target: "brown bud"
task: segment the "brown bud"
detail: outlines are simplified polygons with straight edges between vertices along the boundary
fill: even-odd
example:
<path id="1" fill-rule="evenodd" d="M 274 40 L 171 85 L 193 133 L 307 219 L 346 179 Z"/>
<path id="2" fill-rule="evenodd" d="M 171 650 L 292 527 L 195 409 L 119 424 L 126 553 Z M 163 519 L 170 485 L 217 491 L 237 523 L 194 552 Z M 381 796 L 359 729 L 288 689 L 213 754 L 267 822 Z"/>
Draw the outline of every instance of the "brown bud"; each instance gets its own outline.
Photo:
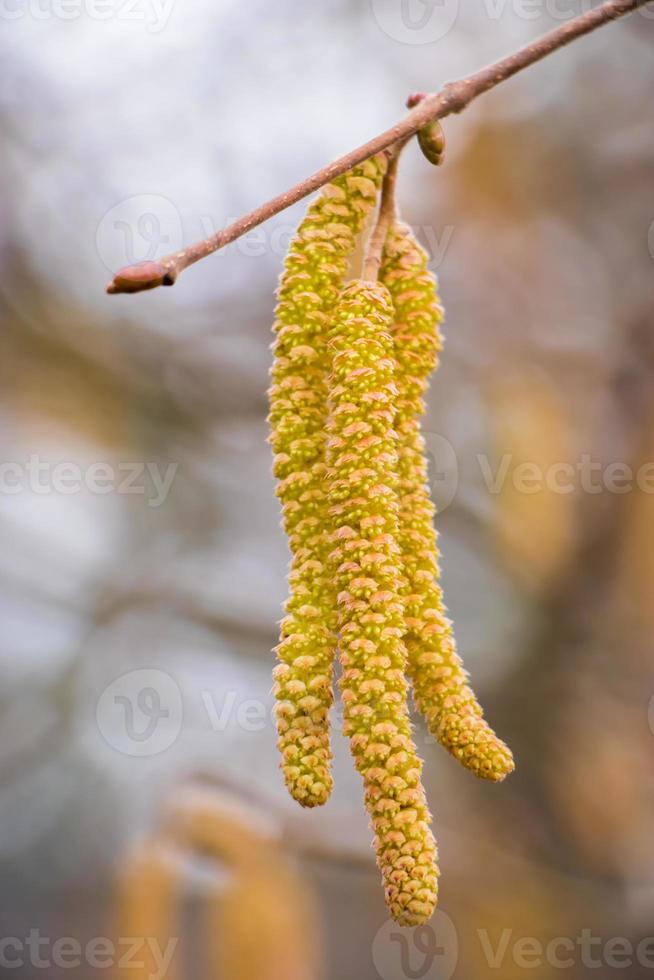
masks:
<path id="1" fill-rule="evenodd" d="M 443 129 L 439 121 L 435 120 L 427 123 L 418 133 L 418 139 L 420 147 L 425 157 L 434 165 L 438 166 L 443 162 L 445 147 L 445 137 Z"/>
<path id="2" fill-rule="evenodd" d="M 176 275 L 173 270 L 168 270 L 159 262 L 147 261 L 122 268 L 117 272 L 106 290 L 108 294 L 131 293 L 152 289 L 162 285 L 173 285 Z"/>
<path id="3" fill-rule="evenodd" d="M 417 92 L 409 95 L 406 101 L 406 107 L 410 109 L 414 108 L 417 105 L 426 97 L 426 93 L 422 92 Z"/>

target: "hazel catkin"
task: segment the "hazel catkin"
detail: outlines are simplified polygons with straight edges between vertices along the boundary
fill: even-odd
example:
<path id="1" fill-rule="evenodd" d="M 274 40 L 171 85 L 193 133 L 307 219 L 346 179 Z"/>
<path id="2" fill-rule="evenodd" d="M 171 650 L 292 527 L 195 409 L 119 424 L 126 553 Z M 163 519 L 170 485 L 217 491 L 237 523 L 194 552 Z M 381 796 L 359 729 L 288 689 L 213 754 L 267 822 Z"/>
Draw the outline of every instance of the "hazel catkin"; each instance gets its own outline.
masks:
<path id="1" fill-rule="evenodd" d="M 437 904 L 438 886 L 437 850 L 421 777 L 422 763 L 414 746 L 408 703 L 408 684 L 432 734 L 465 766 L 482 778 L 498 781 L 514 768 L 511 753 L 486 722 L 457 652 L 441 589 L 438 544 L 428 486 L 424 439 L 419 428 L 429 374 L 437 366 L 442 315 L 426 256 L 407 227 L 393 220 L 394 156 L 387 172 L 387 157 L 375 157 L 326 186 L 309 211 L 291 244 L 278 294 L 270 409 L 274 470 L 292 557 L 288 596 L 274 673 L 278 738 L 285 781 L 293 797 L 306 807 L 326 801 L 332 787 L 329 727 L 335 648 L 339 646 L 344 727 L 356 766 L 363 779 L 365 804 L 374 830 L 374 845 L 391 916 L 402 926 L 416 926 L 428 920 Z M 385 173 L 384 193 L 363 266 L 363 278 L 342 284 Z M 434 151 L 442 154 L 442 133 L 434 132 Z"/>
<path id="2" fill-rule="evenodd" d="M 397 439 L 394 429 L 396 391 L 393 343 L 389 332 L 393 312 L 389 292 L 380 284 L 356 280 L 346 287 L 335 311 L 329 336 L 332 355 L 327 454 L 327 474 L 334 547 L 330 557 L 338 589 L 344 730 L 348 736 L 357 769 L 363 777 L 366 805 L 375 833 L 374 844 L 390 912 L 399 924 L 413 926 L 428 920 L 436 904 L 438 876 L 436 846 L 430 827 L 431 820 L 421 781 L 421 763 L 413 743 L 407 702 L 406 653 L 403 641 L 404 611 L 400 597 L 401 575 L 398 530 L 398 503 L 396 483 Z"/>
<path id="3" fill-rule="evenodd" d="M 324 187 L 310 207 L 289 248 L 278 290 L 269 420 L 274 458 L 273 469 L 292 557 L 286 615 L 281 624 L 278 664 L 274 671 L 278 741 L 285 781 L 292 796 L 305 807 L 324 803 L 331 792 L 329 710 L 333 700 L 332 685 L 336 621 L 334 588 L 327 570 L 328 538 L 325 481 L 325 429 L 327 418 L 327 379 L 329 368 L 327 340 L 330 318 L 366 217 L 375 206 L 377 192 L 386 169 L 386 156 L 380 155 L 366 161 Z"/>
<path id="4" fill-rule="evenodd" d="M 450 753 L 477 776 L 499 782 L 515 768 L 511 752 L 487 724 L 457 652 L 452 625 L 446 613 L 441 585 L 437 533 L 433 523 L 434 509 L 429 493 L 425 445 L 419 422 L 425 410 L 423 398 L 431 371 L 436 367 L 442 344 L 439 325 L 444 317 L 437 296 L 435 279 L 427 269 L 427 257 L 407 226 L 394 222 L 387 237 L 380 275 L 393 300 L 395 315 L 392 331 L 397 369 L 396 425 L 398 434 L 399 542 L 402 550 L 405 581 L 403 593 L 407 631 L 408 669 L 417 706 L 426 719 L 430 731 Z"/>

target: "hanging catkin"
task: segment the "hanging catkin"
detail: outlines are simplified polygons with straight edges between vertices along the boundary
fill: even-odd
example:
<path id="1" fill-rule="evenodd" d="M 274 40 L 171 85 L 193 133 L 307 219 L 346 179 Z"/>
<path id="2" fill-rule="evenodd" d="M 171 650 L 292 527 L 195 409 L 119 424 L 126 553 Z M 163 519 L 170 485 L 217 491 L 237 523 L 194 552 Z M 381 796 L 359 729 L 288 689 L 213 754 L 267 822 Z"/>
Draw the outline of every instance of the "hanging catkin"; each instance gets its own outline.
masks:
<path id="1" fill-rule="evenodd" d="M 275 679 L 278 742 L 286 784 L 292 796 L 305 807 L 323 804 L 331 792 L 329 723 L 335 643 L 335 598 L 327 567 L 328 537 L 324 475 L 328 369 L 327 338 L 331 314 L 366 217 L 374 207 L 378 188 L 386 169 L 386 157 L 379 154 L 325 186 L 303 220 L 291 244 L 279 286 L 270 401 L 271 442 L 274 454 L 274 473 L 279 481 L 277 492 L 283 506 L 283 520 L 292 555 L 286 616 L 282 622 Z"/>
<path id="2" fill-rule="evenodd" d="M 399 523 L 399 540 L 403 557 L 405 582 L 403 592 L 406 619 L 409 671 L 417 706 L 426 719 L 431 733 L 465 766 L 479 776 L 498 782 L 514 769 L 511 752 L 486 723 L 456 649 L 452 625 L 446 614 L 441 586 L 437 534 L 433 523 L 434 511 L 429 494 L 424 440 L 420 431 L 420 418 L 426 411 L 423 398 L 431 371 L 436 367 L 442 343 L 439 327 L 442 317 L 434 278 L 427 269 L 427 257 L 407 226 L 395 222 L 387 237 L 380 277 L 392 296 L 396 319 L 392 329 L 397 370 L 396 428 L 398 433 Z"/>
<path id="3" fill-rule="evenodd" d="M 183 957 L 179 942 L 180 914 L 183 908 L 184 890 L 179 857 L 171 843 L 165 836 L 158 834 L 134 846 L 121 862 L 115 884 L 115 935 L 118 949 L 127 937 L 143 937 L 141 949 L 135 959 L 120 956 L 110 974 L 112 980 L 151 980 L 156 976 L 164 980 L 183 980 Z M 165 956 L 165 973 L 161 972 Z"/>
<path id="4" fill-rule="evenodd" d="M 388 290 L 380 284 L 356 280 L 345 289 L 332 318 L 329 343 L 332 354 L 329 432 L 327 453 L 330 512 L 334 527 L 331 560 L 338 588 L 342 696 L 345 725 L 355 762 L 364 779 L 365 801 L 375 832 L 374 844 L 391 915 L 402 925 L 417 925 L 427 920 L 435 907 L 437 895 L 436 845 L 430 829 L 430 816 L 421 782 L 421 764 L 413 743 L 407 703 L 406 660 L 403 607 L 400 598 L 400 556 L 398 544 L 398 501 L 396 488 L 397 440 L 394 429 L 396 389 L 392 339 L 389 332 L 393 310 Z"/>

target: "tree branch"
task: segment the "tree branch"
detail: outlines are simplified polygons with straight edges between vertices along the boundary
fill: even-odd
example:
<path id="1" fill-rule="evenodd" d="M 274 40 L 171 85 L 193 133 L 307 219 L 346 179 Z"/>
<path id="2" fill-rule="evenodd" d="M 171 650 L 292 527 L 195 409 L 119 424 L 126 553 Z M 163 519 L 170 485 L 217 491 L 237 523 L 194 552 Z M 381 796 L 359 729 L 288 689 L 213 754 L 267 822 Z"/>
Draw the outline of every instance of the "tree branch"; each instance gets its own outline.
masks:
<path id="1" fill-rule="evenodd" d="M 446 85 L 437 93 L 427 95 L 401 121 L 364 144 L 334 161 L 279 195 L 204 240 L 154 262 L 144 262 L 121 269 L 107 287 L 107 293 L 132 293 L 174 283 L 184 269 L 235 240 L 371 156 L 387 149 L 394 143 L 408 140 L 428 122 L 461 112 L 477 97 L 574 40 L 645 5 L 649 0 L 606 0 L 603 4 L 568 21 L 537 40 L 476 73 Z"/>

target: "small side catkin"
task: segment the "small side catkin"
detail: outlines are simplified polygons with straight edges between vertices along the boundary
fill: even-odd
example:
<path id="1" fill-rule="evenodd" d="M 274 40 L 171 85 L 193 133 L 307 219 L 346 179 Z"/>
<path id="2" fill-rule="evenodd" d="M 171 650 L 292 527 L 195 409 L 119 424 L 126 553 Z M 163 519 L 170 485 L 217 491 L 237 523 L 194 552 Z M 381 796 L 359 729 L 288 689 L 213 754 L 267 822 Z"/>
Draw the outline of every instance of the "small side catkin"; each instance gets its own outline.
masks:
<path id="1" fill-rule="evenodd" d="M 312 203 L 289 248 L 278 292 L 269 418 L 278 496 L 283 506 L 283 521 L 292 554 L 288 599 L 277 652 L 279 663 L 274 672 L 278 742 L 286 784 L 292 796 L 305 807 L 324 804 L 331 791 L 329 720 L 335 647 L 335 594 L 327 569 L 328 529 L 324 478 L 328 372 L 327 335 L 330 319 L 366 216 L 372 211 L 386 166 L 385 155 L 371 158 L 324 187 L 318 198 Z"/>
<path id="2" fill-rule="evenodd" d="M 406 642 L 409 656 L 409 672 L 418 709 L 426 719 L 431 734 L 475 775 L 494 781 L 501 781 L 514 767 L 512 753 L 487 724 L 457 652 L 452 625 L 447 616 L 441 587 L 437 535 L 433 520 L 435 510 L 430 498 L 424 439 L 420 430 L 420 419 L 425 410 L 424 397 L 430 373 L 437 365 L 442 343 L 439 327 L 444 315 L 438 301 L 435 279 L 427 269 L 427 256 L 406 225 L 395 223 L 388 233 L 380 276 L 391 295 L 395 310 L 395 321 L 392 329 L 398 388 L 396 426 L 398 434 L 399 522 L 399 541 L 403 556 L 405 582 L 403 594 L 407 628 Z"/>
<path id="3" fill-rule="evenodd" d="M 374 844 L 390 912 L 399 925 L 416 926 L 428 920 L 436 904 L 438 877 L 436 845 L 429 826 L 431 820 L 421 781 L 421 763 L 413 743 L 407 702 L 406 651 L 403 642 L 403 607 L 399 596 L 401 559 L 396 539 L 398 528 L 398 503 L 394 476 L 397 463 L 394 402 L 397 394 L 391 335 L 392 305 L 388 291 L 380 284 L 356 280 L 347 286 L 334 313 L 330 336 L 332 359 L 329 432 L 327 452 L 329 494 L 335 547 L 330 557 L 338 588 L 342 674 L 341 687 L 345 726 L 357 768 L 363 776 L 366 806 L 375 832 Z"/>

